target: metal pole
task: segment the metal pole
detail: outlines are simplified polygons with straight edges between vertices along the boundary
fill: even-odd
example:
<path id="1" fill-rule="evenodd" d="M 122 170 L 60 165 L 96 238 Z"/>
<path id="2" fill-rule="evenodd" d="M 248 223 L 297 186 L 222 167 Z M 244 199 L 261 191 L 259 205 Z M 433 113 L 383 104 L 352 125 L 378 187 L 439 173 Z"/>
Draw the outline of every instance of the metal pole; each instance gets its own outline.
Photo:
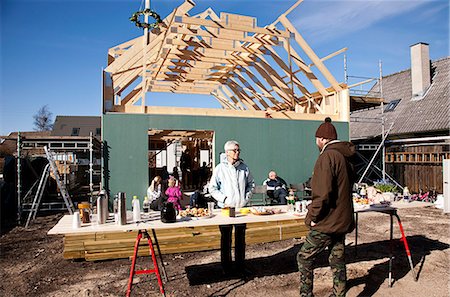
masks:
<path id="1" fill-rule="evenodd" d="M 18 132 L 17 141 L 17 222 L 20 226 L 21 220 L 22 211 L 21 200 L 21 139 L 20 132 Z"/>
<path id="2" fill-rule="evenodd" d="M 381 105 L 382 121 L 382 135 L 386 134 L 385 133 L 385 124 L 384 105 L 383 93 L 382 82 L 382 62 L 383 61 L 379 60 L 379 81 L 380 95 L 382 99 Z M 385 147 L 385 143 L 383 140 L 382 153 L 382 178 L 384 183 L 386 179 L 386 165 L 385 160 L 386 152 Z"/>
<path id="3" fill-rule="evenodd" d="M 67 185 L 67 173 L 66 175 L 67 169 L 67 158 L 68 156 L 66 151 L 63 156 L 64 160 L 64 173 L 63 177 L 64 181 L 64 184 Z"/>
<path id="4" fill-rule="evenodd" d="M 142 51 L 143 59 L 143 63 L 142 68 L 143 66 L 142 79 L 142 90 L 141 101 L 141 105 L 145 113 L 146 97 L 147 82 L 146 75 L 147 72 L 146 67 L 146 48 L 149 42 L 149 38 L 148 36 L 149 32 L 148 28 L 144 28 L 143 47 L 143 53 Z M 144 17 L 144 23 L 148 25 L 149 14 L 145 12 Z M 150 0 L 146 0 L 145 3 L 145 10 L 150 9 Z"/>
<path id="5" fill-rule="evenodd" d="M 344 55 L 344 80 L 345 84 L 348 84 L 348 80 L 347 67 L 347 58 L 345 53 Z"/>
<path id="6" fill-rule="evenodd" d="M 381 147 L 384 146 L 384 142 L 389 133 L 393 126 L 394 122 L 392 122 L 390 127 L 386 133 L 382 138 L 382 141 L 378 147 L 372 158 L 363 174 L 359 180 L 358 183 L 361 183 L 363 179 L 368 171 L 370 167 L 378 153 Z"/>
<path id="7" fill-rule="evenodd" d="M 90 159 L 89 168 L 89 184 L 91 201 L 93 201 L 93 134 L 94 133 L 90 132 L 89 152 L 89 161 Z"/>

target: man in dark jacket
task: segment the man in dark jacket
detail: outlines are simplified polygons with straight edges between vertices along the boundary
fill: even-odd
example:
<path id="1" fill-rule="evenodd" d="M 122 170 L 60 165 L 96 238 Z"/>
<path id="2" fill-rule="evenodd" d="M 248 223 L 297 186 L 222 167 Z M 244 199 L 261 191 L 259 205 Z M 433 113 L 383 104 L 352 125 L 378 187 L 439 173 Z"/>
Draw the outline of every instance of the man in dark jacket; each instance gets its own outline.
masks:
<path id="1" fill-rule="evenodd" d="M 267 185 L 267 194 L 271 199 L 276 200 L 277 200 L 278 204 L 283 204 L 284 206 L 287 202 L 286 197 L 288 193 L 287 192 L 287 184 L 284 179 L 278 176 L 276 172 L 272 170 L 272 171 L 269 172 L 268 177 L 265 181 L 264 179 L 263 185 Z"/>
<path id="2" fill-rule="evenodd" d="M 305 223 L 310 229 L 305 241 L 297 255 L 297 259 L 300 275 L 300 296 L 312 296 L 313 282 L 313 262 L 317 255 L 327 247 L 330 253 L 329 261 L 333 274 L 333 296 L 345 296 L 346 288 L 345 241 L 345 234 L 351 232 L 355 227 L 353 211 L 352 188 L 355 173 L 349 159 L 355 154 L 354 146 L 350 142 L 338 141 L 336 129 L 331 122 L 331 118 L 326 118 L 316 131 L 316 143 L 319 149 L 320 153 L 315 165 L 311 183 L 312 193 L 312 203 L 309 205 Z"/>

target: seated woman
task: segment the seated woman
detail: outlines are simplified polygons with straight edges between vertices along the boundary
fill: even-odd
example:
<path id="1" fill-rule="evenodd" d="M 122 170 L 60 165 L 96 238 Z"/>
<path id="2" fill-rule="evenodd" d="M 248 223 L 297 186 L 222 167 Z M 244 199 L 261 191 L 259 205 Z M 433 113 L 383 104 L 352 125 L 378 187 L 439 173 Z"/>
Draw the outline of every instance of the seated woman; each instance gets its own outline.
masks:
<path id="1" fill-rule="evenodd" d="M 277 176 L 276 172 L 272 170 L 272 171 L 269 172 L 268 177 L 262 184 L 267 186 L 267 195 L 272 199 L 276 200 L 280 204 L 286 204 L 287 202 L 286 197 L 288 193 L 287 190 L 287 185 L 285 181 L 281 177 Z"/>
<path id="2" fill-rule="evenodd" d="M 162 207 L 163 200 L 162 193 L 162 178 L 159 176 L 155 176 L 150 185 L 147 191 L 147 196 L 149 200 L 150 204 L 150 208 L 154 210 L 160 210 Z"/>

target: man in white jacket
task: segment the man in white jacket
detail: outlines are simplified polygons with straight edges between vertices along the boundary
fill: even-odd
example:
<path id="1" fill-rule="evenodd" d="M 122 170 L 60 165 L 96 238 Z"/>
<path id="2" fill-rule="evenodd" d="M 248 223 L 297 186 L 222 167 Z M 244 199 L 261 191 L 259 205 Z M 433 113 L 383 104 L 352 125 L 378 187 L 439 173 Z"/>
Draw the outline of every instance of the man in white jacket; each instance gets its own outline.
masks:
<path id="1" fill-rule="evenodd" d="M 240 158 L 240 147 L 237 141 L 231 140 L 226 142 L 224 146 L 225 154 L 221 154 L 221 162 L 214 169 L 209 185 L 209 191 L 213 198 L 217 200 L 219 207 L 244 207 L 247 203 L 251 196 L 254 188 L 254 180 L 247 165 L 244 164 Z M 227 274 L 231 273 L 232 268 L 231 245 L 232 228 L 235 227 L 235 259 L 237 272 L 242 273 L 246 273 L 245 264 L 245 236 L 246 224 L 232 224 L 232 218 L 230 218 L 230 225 L 219 225 L 221 233 L 221 262 L 224 273 Z"/>

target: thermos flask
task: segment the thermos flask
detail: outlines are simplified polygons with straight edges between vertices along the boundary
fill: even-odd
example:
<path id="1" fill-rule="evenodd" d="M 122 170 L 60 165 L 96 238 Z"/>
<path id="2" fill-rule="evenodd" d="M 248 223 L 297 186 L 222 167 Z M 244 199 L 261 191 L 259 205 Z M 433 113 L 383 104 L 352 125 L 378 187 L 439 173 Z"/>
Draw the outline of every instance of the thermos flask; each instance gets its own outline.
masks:
<path id="1" fill-rule="evenodd" d="M 104 190 L 101 190 L 97 199 L 97 218 L 98 224 L 105 224 L 107 220 L 109 214 L 108 205 L 108 199 Z"/>
<path id="2" fill-rule="evenodd" d="M 126 193 L 123 192 L 119 192 L 118 195 L 118 209 L 119 225 L 123 225 L 127 224 L 126 202 Z"/>

